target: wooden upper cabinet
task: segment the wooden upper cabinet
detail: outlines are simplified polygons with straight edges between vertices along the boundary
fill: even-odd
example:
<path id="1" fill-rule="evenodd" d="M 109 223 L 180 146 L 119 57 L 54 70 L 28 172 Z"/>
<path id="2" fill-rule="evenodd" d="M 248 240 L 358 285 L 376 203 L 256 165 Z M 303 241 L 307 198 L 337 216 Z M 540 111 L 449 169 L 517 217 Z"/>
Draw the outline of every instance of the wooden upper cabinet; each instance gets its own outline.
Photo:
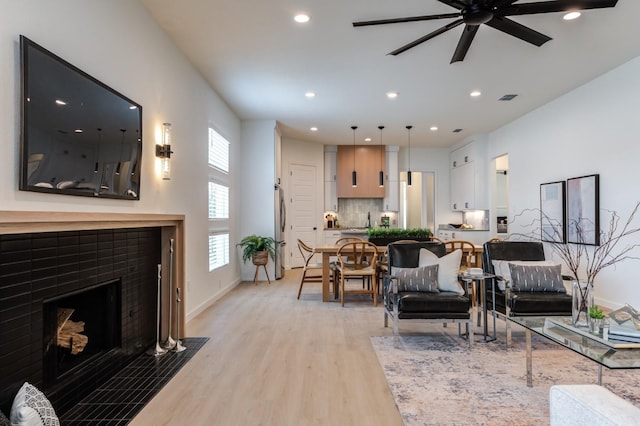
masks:
<path id="1" fill-rule="evenodd" d="M 337 193 L 339 198 L 385 198 L 385 187 L 379 187 L 379 172 L 382 168 L 386 179 L 385 150 L 384 146 L 375 146 L 369 145 L 359 146 L 355 145 L 355 169 L 357 173 L 357 187 L 352 187 L 352 172 L 354 169 L 354 146 L 344 145 L 338 146 L 337 163 Z"/>

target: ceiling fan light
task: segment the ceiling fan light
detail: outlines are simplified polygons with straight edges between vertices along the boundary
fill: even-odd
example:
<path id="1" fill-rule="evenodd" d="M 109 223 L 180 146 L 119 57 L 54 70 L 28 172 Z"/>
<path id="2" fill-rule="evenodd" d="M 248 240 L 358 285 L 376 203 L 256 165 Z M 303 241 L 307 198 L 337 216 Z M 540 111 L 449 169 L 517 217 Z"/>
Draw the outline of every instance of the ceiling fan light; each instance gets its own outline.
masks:
<path id="1" fill-rule="evenodd" d="M 567 13 L 563 16 L 564 21 L 565 20 L 572 20 L 576 19 L 581 16 L 581 13 L 578 11 L 572 11 Z"/>

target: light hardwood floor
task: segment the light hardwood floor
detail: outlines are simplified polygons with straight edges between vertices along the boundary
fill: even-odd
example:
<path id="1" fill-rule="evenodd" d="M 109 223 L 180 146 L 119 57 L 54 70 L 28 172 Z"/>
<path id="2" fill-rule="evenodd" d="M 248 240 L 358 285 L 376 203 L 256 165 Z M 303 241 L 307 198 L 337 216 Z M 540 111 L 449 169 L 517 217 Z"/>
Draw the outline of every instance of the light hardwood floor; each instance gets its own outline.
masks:
<path id="1" fill-rule="evenodd" d="M 403 423 L 368 337 L 391 334 L 391 328 L 383 328 L 383 311 L 381 305 L 374 308 L 370 298 L 356 296 L 348 299 L 343 309 L 338 302 L 321 303 L 321 283 L 305 283 L 300 301 L 296 299 L 300 270 L 287 270 L 284 279 L 267 284 L 242 283 L 219 301 L 188 324 L 188 335 L 196 337 L 207 336 L 211 339 L 195 356 L 143 410 L 131 424 L 138 425 L 375 425 L 395 426 Z"/>

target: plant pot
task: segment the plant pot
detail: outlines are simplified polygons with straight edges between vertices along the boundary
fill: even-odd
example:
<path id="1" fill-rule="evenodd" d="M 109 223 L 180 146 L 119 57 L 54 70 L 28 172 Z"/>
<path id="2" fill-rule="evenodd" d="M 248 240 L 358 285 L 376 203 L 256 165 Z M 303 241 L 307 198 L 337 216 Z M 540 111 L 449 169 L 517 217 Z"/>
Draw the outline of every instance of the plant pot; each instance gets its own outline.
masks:
<path id="1" fill-rule="evenodd" d="M 262 266 L 267 264 L 268 262 L 268 252 L 266 251 L 259 251 L 252 254 L 252 263 L 257 266 Z"/>
<path id="2" fill-rule="evenodd" d="M 589 320 L 589 332 L 593 334 L 599 334 L 601 333 L 603 328 L 604 318 L 594 318 L 590 317 Z"/>

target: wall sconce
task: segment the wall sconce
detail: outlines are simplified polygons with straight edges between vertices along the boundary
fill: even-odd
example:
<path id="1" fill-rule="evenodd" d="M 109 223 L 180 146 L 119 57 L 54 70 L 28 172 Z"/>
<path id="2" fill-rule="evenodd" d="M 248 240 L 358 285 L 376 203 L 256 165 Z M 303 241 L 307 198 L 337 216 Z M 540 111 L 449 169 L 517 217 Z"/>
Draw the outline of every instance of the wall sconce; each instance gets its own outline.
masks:
<path id="1" fill-rule="evenodd" d="M 171 123 L 163 123 L 162 132 L 162 144 L 156 144 L 156 157 L 160 158 L 161 164 L 161 176 L 163 180 L 170 180 L 171 176 L 170 171 L 170 157 L 173 152 L 171 149 Z"/>

